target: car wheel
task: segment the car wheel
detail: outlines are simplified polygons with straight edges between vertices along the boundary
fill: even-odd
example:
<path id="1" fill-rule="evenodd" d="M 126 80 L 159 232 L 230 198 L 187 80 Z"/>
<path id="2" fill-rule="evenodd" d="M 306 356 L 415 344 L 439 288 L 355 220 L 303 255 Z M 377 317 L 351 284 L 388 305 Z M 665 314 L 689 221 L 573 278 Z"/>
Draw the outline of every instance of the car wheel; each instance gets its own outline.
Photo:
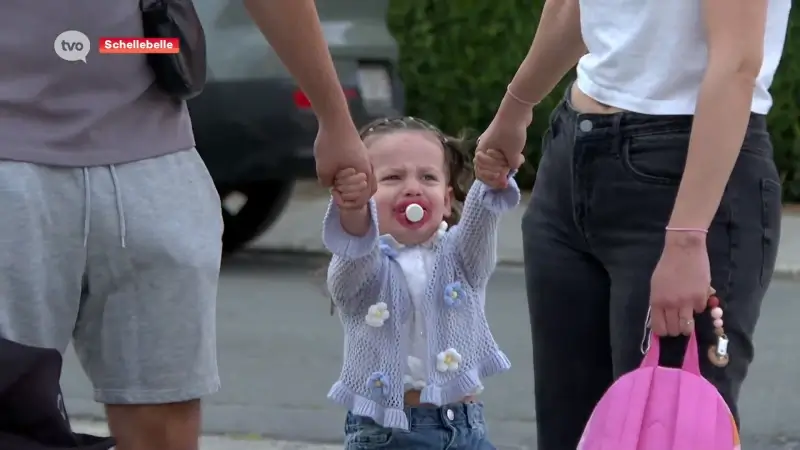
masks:
<path id="1" fill-rule="evenodd" d="M 281 215 L 291 197 L 295 182 L 283 180 L 254 182 L 228 186 L 220 188 L 219 192 L 222 204 L 222 213 L 224 222 L 223 245 L 223 254 L 229 255 L 241 249 L 270 228 Z"/>

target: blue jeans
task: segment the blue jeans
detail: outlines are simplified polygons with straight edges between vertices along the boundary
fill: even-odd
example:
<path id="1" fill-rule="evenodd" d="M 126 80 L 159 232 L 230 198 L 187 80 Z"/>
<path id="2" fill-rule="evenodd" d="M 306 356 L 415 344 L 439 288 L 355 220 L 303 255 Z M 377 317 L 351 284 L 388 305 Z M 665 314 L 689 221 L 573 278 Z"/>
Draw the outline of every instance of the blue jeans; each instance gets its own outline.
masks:
<path id="1" fill-rule="evenodd" d="M 409 431 L 384 427 L 375 423 L 371 418 L 354 415 L 348 411 L 345 426 L 345 450 L 372 450 L 376 449 L 401 450 L 495 450 L 494 446 L 488 441 L 485 421 L 483 415 L 483 405 L 479 403 L 457 403 L 438 407 L 428 406 L 410 407 L 404 408 L 409 420 Z"/>

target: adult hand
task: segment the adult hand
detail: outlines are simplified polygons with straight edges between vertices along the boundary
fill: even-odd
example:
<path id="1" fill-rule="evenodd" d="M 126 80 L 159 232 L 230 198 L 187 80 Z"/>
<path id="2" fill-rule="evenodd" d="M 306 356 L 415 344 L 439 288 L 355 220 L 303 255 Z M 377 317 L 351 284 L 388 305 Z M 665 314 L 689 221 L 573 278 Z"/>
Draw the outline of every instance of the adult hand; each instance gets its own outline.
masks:
<path id="1" fill-rule="evenodd" d="M 332 124 L 320 122 L 319 129 L 314 146 L 314 152 L 317 175 L 320 183 L 325 187 L 333 187 L 336 175 L 341 171 L 347 169 L 353 169 L 358 173 L 365 174 L 369 188 L 363 192 L 368 196 L 364 199 L 353 199 L 354 202 L 366 202 L 376 190 L 376 185 L 371 165 L 367 155 L 367 150 L 349 116 L 344 122 Z"/>
<path id="2" fill-rule="evenodd" d="M 651 317 L 651 329 L 657 336 L 667 336 L 690 335 L 694 329 L 694 313 L 699 313 L 705 310 L 709 296 L 712 292 L 709 258 L 707 252 L 705 235 L 693 232 L 667 231 L 665 247 L 652 275 L 650 295 Z"/>
<path id="3" fill-rule="evenodd" d="M 490 149 L 483 152 L 477 152 L 473 160 L 476 178 L 493 189 L 502 189 L 508 187 L 508 174 L 510 169 L 507 161 L 503 153 L 498 150 Z"/>
<path id="4" fill-rule="evenodd" d="M 486 130 L 479 138 L 476 153 L 480 153 L 490 149 L 498 150 L 503 153 L 509 165 L 509 170 L 517 170 L 524 161 L 523 153 L 527 137 L 527 129 L 533 118 L 532 108 L 528 105 L 521 104 L 513 99 L 504 98 L 494 118 Z"/>

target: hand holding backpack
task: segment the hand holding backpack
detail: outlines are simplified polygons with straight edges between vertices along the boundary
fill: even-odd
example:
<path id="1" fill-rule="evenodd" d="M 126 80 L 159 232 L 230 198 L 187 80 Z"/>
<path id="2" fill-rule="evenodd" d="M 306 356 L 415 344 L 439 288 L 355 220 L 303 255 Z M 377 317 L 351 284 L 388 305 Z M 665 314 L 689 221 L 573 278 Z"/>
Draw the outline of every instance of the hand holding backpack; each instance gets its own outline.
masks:
<path id="1" fill-rule="evenodd" d="M 607 391 L 594 410 L 576 450 L 741 450 L 739 435 L 733 416 L 724 400 L 715 387 L 701 376 L 700 370 L 696 332 L 692 332 L 689 340 L 682 367 L 678 369 L 659 366 L 659 338 L 653 334 L 650 346 L 639 369 L 623 376 Z"/>

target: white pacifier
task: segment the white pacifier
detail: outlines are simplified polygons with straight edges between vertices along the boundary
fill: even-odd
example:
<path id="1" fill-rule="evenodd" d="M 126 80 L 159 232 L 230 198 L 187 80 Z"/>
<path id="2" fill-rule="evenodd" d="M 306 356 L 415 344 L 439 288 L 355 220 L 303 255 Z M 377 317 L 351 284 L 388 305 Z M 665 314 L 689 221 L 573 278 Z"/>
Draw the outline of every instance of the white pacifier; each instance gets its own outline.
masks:
<path id="1" fill-rule="evenodd" d="M 418 222 L 422 220 L 424 216 L 424 209 L 418 204 L 414 203 L 406 206 L 405 213 L 406 217 L 410 222 L 414 223 Z"/>

